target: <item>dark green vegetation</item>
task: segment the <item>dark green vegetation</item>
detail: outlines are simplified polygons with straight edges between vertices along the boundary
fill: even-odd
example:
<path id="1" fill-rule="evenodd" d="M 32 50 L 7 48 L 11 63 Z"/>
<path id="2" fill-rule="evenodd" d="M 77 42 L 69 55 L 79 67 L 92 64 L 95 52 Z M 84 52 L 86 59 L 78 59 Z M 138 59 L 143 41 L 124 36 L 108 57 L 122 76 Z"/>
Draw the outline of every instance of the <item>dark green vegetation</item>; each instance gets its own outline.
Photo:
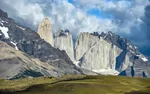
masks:
<path id="1" fill-rule="evenodd" d="M 78 75 L 74 76 L 68 75 L 63 77 L 57 78 L 51 78 L 45 77 L 30 79 L 24 79 L 14 80 L 8 81 L 10 80 L 0 80 L 0 89 L 1 93 L 0 94 L 6 93 L 6 92 L 10 94 L 150 94 L 150 79 L 146 78 L 135 78 L 116 76 L 90 76 Z"/>
<path id="2" fill-rule="evenodd" d="M 27 75 L 33 77 L 39 77 L 44 76 L 42 73 L 33 71 L 31 70 L 28 70 L 24 71 L 21 75 L 19 74 L 12 78 L 12 81 L 14 79 L 18 79 L 22 77 L 23 78 L 25 78 L 24 74 L 25 75 Z"/>

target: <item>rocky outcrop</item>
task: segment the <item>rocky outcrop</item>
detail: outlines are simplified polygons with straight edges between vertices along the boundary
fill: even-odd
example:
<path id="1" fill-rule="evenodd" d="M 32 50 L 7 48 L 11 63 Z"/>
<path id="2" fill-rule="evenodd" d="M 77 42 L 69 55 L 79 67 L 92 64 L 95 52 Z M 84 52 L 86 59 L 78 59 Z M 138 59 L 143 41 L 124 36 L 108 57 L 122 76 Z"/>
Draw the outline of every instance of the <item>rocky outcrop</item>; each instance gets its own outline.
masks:
<path id="1" fill-rule="evenodd" d="M 134 53 L 132 51 L 128 51 L 125 56 L 125 59 L 121 59 L 125 61 L 121 62 L 117 62 L 120 63 L 120 69 L 122 69 L 118 71 L 120 71 L 120 75 L 134 77 L 150 77 L 150 62 L 148 61 L 147 61 L 146 57 L 141 54 L 140 55 L 136 54 L 132 54 Z"/>
<path id="2" fill-rule="evenodd" d="M 60 30 L 62 31 L 58 31 L 55 37 L 54 42 L 54 47 L 59 49 L 62 50 L 66 51 L 67 54 L 74 63 L 74 51 L 73 47 L 74 49 L 73 43 L 72 36 L 69 31 L 70 30 L 64 30 L 66 31 Z"/>
<path id="3" fill-rule="evenodd" d="M 122 38 L 119 36 L 111 32 L 107 32 L 109 33 L 100 33 L 102 34 L 95 33 L 89 34 L 91 33 L 81 33 L 76 42 L 75 50 L 76 58 L 79 62 L 78 65 L 83 68 L 90 70 L 91 70 L 98 73 L 105 74 L 118 75 L 118 74 L 122 75 L 136 77 L 134 76 L 146 77 L 150 77 L 150 64 L 147 58 L 138 51 L 137 48 L 131 42 L 124 38 Z"/>
<path id="4" fill-rule="evenodd" d="M 83 74 L 96 75 L 96 73 L 88 70 L 76 67 L 70 59 L 69 57 L 63 49 L 62 51 L 51 46 L 49 43 L 42 39 L 40 37 L 37 33 L 29 28 L 28 28 L 17 23 L 12 19 L 0 15 L 0 27 L 3 27 L 1 28 L 0 29 L 0 41 L 2 41 L 6 43 L 10 46 L 19 51 L 21 51 L 25 53 L 29 56 L 33 58 L 36 58 L 40 60 L 40 62 L 46 63 L 47 65 L 45 66 L 48 66 L 48 64 L 53 67 L 54 67 L 53 71 L 55 71 L 49 75 L 49 74 L 46 75 L 53 76 L 59 76 L 69 74 Z M 16 62 L 12 60 L 11 60 L 9 61 L 13 63 Z M 50 70 L 46 68 L 44 68 L 48 71 Z M 47 72 L 44 72 L 44 74 L 45 76 Z M 20 62 L 18 59 L 15 61 Z M 42 74 L 43 76 L 43 72 L 39 72 Z M 32 63 L 32 61 L 28 63 Z M 5 29 L 1 29 L 4 28 L 6 28 Z M 1 60 L 0 63 L 2 62 Z M 11 72 L 11 67 L 10 70 Z M 13 69 L 12 71 L 14 71 Z M 6 29 L 7 28 L 7 31 Z"/>
<path id="5" fill-rule="evenodd" d="M 147 58 L 138 51 L 137 47 L 128 40 L 124 38 L 122 38 L 119 36 L 111 32 L 107 32 L 109 33 L 102 33 L 100 36 L 104 38 L 107 42 L 112 43 L 112 44 L 117 46 L 119 48 L 123 50 L 120 54 L 116 59 L 116 70 L 120 72 L 120 75 L 135 77 L 150 77 L 150 63 Z"/>
<path id="6" fill-rule="evenodd" d="M 18 50 L 16 50 L 16 49 L 1 41 L 0 42 L 0 53 L 4 53 L 2 54 L 0 54 L 0 78 L 9 79 L 14 79 L 28 77 L 33 77 L 48 76 L 52 76 L 56 77 L 58 76 L 57 72 L 58 70 L 56 68 L 45 62 L 42 62 L 37 59 L 35 59 L 22 52 Z"/>
<path id="7" fill-rule="evenodd" d="M 38 33 L 42 39 L 43 39 L 47 42 L 51 44 L 53 46 L 54 46 L 54 42 L 53 38 L 52 27 L 49 19 L 47 18 L 46 18 L 39 24 L 38 29 Z"/>
<path id="8" fill-rule="evenodd" d="M 7 31 L 2 29 L 0 29 L 0 40 L 4 42 L 5 42 L 12 47 L 21 51 L 25 53 L 34 58 L 38 58 L 41 62 L 46 62 L 53 66 L 54 67 L 59 70 L 57 74 L 59 75 L 72 74 L 79 74 L 83 72 L 75 66 L 68 56 L 65 51 L 61 51 L 58 49 L 53 48 L 51 45 L 42 39 L 40 37 L 37 33 L 29 28 L 26 27 L 16 23 L 15 21 L 11 19 L 6 17 L 1 17 L 0 15 L 0 20 L 3 26 L 0 26 L 7 28 Z M 6 36 L 7 34 L 7 38 Z"/>
<path id="9" fill-rule="evenodd" d="M 8 17 L 7 13 L 3 12 L 0 8 L 0 16 L 2 17 L 6 17 L 7 18 Z"/>
<path id="10" fill-rule="evenodd" d="M 73 64 L 73 52 L 72 48 L 73 45 L 71 36 L 67 31 L 59 32 L 56 36 L 55 45 L 56 49 L 52 47 L 53 42 L 49 42 L 45 39 L 49 37 L 49 34 L 43 33 L 39 36 L 36 32 L 15 22 L 15 21 L 9 18 L 6 13 L 0 10 L 0 40 L 6 43 L 13 48 L 13 50 L 8 50 L 12 48 L 8 47 L 4 47 L 0 48 L 1 53 L 5 54 L 0 54 L 0 77 L 9 78 L 15 77 L 34 76 L 33 74 L 36 74 L 36 76 L 41 76 L 45 75 L 54 76 L 58 76 L 68 74 L 79 74 L 96 75 L 97 73 L 104 74 L 121 75 L 135 77 L 150 77 L 150 63 L 146 57 L 139 52 L 137 48 L 131 42 L 126 39 L 119 36 L 111 32 L 98 34 L 99 33 L 81 33 L 78 38 L 75 45 L 75 59 L 77 63 L 78 67 Z M 51 30 L 49 26 L 45 25 L 45 21 L 43 22 L 41 32 L 42 30 L 47 31 Z M 34 58 L 37 58 L 41 61 L 35 61 Z M 46 37 L 46 38 L 41 39 L 40 36 Z M 15 74 L 10 73 L 15 71 Z M 22 72 L 19 70 L 26 70 Z M 50 23 L 47 20 L 46 23 Z M 25 53 L 21 53 L 21 51 Z M 42 69 L 43 71 L 39 70 Z"/>
<path id="11" fill-rule="evenodd" d="M 97 72 L 99 72 L 100 74 L 102 68 L 103 69 L 107 69 L 105 70 L 110 69 L 115 70 L 116 62 L 116 57 L 118 57 L 122 50 L 117 47 L 116 46 L 111 44 L 112 43 L 109 43 L 103 39 L 101 37 L 98 42 L 94 45 L 85 53 L 80 61 L 79 65 L 83 68 L 84 68 Z"/>
<path id="12" fill-rule="evenodd" d="M 79 61 L 88 50 L 99 41 L 99 38 L 94 36 L 94 35 L 89 34 L 91 33 L 83 32 L 85 33 L 81 33 L 78 38 L 75 44 L 75 57 L 76 61 Z"/>

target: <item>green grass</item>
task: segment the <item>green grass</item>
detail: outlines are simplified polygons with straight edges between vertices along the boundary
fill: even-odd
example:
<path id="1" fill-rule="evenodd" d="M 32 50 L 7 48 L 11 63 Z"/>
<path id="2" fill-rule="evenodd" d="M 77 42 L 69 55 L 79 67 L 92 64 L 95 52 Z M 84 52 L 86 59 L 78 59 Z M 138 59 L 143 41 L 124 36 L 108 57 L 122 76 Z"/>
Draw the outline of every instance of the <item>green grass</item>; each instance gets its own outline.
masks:
<path id="1" fill-rule="evenodd" d="M 0 83 L 4 82 L 4 79 L 0 79 Z"/>
<path id="2" fill-rule="evenodd" d="M 40 77 L 38 78 L 34 78 L 30 79 L 32 78 L 28 79 L 26 79 L 28 78 L 24 79 L 10 80 L 0 81 L 0 91 L 7 92 L 12 92 L 24 90 L 31 86 L 41 84 L 50 83 L 56 80 L 55 79 L 55 78 L 44 77 Z"/>
<path id="3" fill-rule="evenodd" d="M 12 94 L 132 94 L 134 93 L 132 92 L 137 92 L 133 94 L 148 94 L 150 93 L 150 79 L 142 78 L 135 78 L 116 76 L 93 76 L 77 75 L 75 76 L 69 75 L 58 78 L 49 78 L 45 77 L 30 79 L 22 79 L 10 81 L 5 81 L 0 83 L 0 91 L 3 91 L 12 92 Z M 5 83 L 5 87 L 4 85 Z"/>

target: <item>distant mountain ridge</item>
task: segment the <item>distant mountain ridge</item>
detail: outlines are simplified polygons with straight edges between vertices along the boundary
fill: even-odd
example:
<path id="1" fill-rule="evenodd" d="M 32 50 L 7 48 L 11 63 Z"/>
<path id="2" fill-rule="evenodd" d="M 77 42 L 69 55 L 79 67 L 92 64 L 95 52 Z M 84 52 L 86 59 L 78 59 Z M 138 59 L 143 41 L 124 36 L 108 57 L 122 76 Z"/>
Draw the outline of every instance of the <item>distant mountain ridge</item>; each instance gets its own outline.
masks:
<path id="1" fill-rule="evenodd" d="M 51 45 L 42 39 L 40 37 L 37 33 L 29 28 L 23 26 L 17 23 L 13 20 L 9 18 L 8 19 L 7 13 L 6 13 L 1 10 L 0 11 L 0 41 L 2 41 L 6 43 L 15 49 L 16 49 L 16 53 L 17 51 L 21 51 L 25 53 L 29 56 L 33 58 L 38 58 L 41 62 L 45 62 L 51 64 L 48 66 L 52 66 L 57 70 L 53 70 L 54 73 L 55 71 L 55 76 L 59 76 L 69 74 L 84 74 L 86 71 L 87 73 L 89 72 L 84 69 L 83 70 L 81 69 L 76 67 L 72 62 L 68 56 L 65 51 L 61 51 L 58 49 L 53 48 Z M 53 76 L 45 72 L 44 73 L 43 75 L 49 76 Z M 4 70 L 0 72 L 1 73 L 5 73 L 3 72 L 8 70 Z M 0 65 L 0 67 L 3 62 L 1 60 Z M 13 76 L 10 76 L 9 79 L 13 78 Z M 10 66 L 9 63 L 8 66 Z M 31 75 L 30 75 L 31 77 L 33 76 Z M 14 63 L 16 62 L 11 62 Z M 41 68 L 42 70 L 42 65 Z M 35 71 L 37 70 L 32 70 Z M 9 71 L 12 72 L 14 71 Z M 50 71 L 49 69 L 48 71 Z M 6 76 L 5 78 L 7 78 Z"/>
<path id="2" fill-rule="evenodd" d="M 119 36 L 109 31 L 110 32 L 106 33 L 103 32 L 100 34 L 97 32 L 92 33 L 84 32 L 79 35 L 74 46 L 74 64 L 78 66 L 80 68 L 82 68 L 96 72 L 100 74 L 120 75 L 128 76 L 133 77 L 150 77 L 150 63 L 147 57 L 146 57 L 138 51 L 138 48 L 128 40 L 126 38 L 122 38 Z M 61 34 L 61 36 L 57 36 L 57 38 L 61 38 L 63 36 L 67 37 L 69 36 L 68 33 L 66 34 L 65 35 L 63 29 L 60 34 Z M 65 43 L 69 43 L 64 41 L 65 42 L 59 43 L 65 47 L 69 47 L 72 48 L 72 46 L 65 46 Z M 62 50 L 68 51 L 68 49 L 59 48 Z M 72 41 L 71 37 L 69 40 Z M 63 40 L 58 40 L 61 41 Z"/>
<path id="3" fill-rule="evenodd" d="M 111 32 L 98 34 L 97 32 L 91 33 L 92 34 L 85 32 L 87 33 L 81 33 L 78 38 L 76 42 L 75 50 L 76 52 L 76 56 L 74 57 L 77 57 L 82 54 L 82 56 L 80 56 L 80 58 L 75 59 L 80 61 L 79 64 L 82 68 L 84 68 L 95 71 L 96 72 L 104 74 L 108 74 L 117 75 L 115 74 L 121 75 L 135 77 L 150 77 L 150 63 L 146 57 L 138 51 L 137 47 L 133 45 L 130 41 L 115 34 Z M 77 52 L 83 52 L 79 54 Z"/>
<path id="4" fill-rule="evenodd" d="M 40 69 L 33 68 L 32 72 L 37 72 L 41 74 L 40 76 L 44 75 L 45 76 L 60 76 L 68 74 L 78 74 L 95 75 L 100 74 L 121 75 L 135 77 L 150 77 L 150 63 L 147 58 L 138 51 L 137 47 L 134 46 L 131 42 L 126 39 L 119 36 L 111 32 L 106 33 L 102 33 L 100 34 L 96 32 L 92 33 L 85 32 L 80 34 L 77 39 L 75 45 L 73 45 L 73 42 L 71 33 L 67 30 L 61 30 L 55 34 L 55 37 L 52 37 L 53 33 L 51 29 L 50 23 L 48 19 L 44 20 L 40 23 L 38 28 L 39 28 L 38 34 L 34 31 L 17 23 L 12 19 L 8 17 L 7 13 L 6 13 L 1 10 L 0 11 L 0 41 L 2 41 L 6 43 L 13 48 L 16 52 L 21 51 L 24 53 L 26 53 L 25 58 L 29 56 L 30 58 L 35 59 L 35 58 L 39 59 L 42 66 L 38 67 L 40 66 L 34 65 Z M 0 71 L 0 75 L 8 71 L 5 69 Z M 46 68 L 41 67 L 44 66 L 41 62 L 45 63 L 44 62 L 48 64 Z M 5 62 L 0 59 L 0 67 L 3 62 Z M 14 77 L 16 76 L 14 76 L 8 75 L 10 79 Z M 18 77 L 26 77 L 23 72 L 23 75 Z M 52 66 L 53 68 L 52 70 L 47 68 Z M 30 77 L 34 77 L 33 75 L 27 75 L 27 77 L 32 76 Z M 26 65 L 30 64 L 25 62 Z M 9 64 L 8 62 L 8 66 L 10 66 Z M 40 70 L 44 70 L 44 72 L 42 71 Z M 7 78 L 6 76 L 3 78 Z M 49 36 L 50 33 L 50 38 Z M 19 62 L 21 61 L 16 61 Z M 29 61 L 32 62 L 34 61 Z M 14 63 L 16 62 L 11 62 Z M 25 63 L 20 63 L 23 64 Z M 29 73 L 30 74 L 31 70 Z"/>
<path id="5" fill-rule="evenodd" d="M 35 58 L 33 58 L 24 53 L 20 51 L 15 49 L 4 42 L 0 41 L 0 54 L 1 52 L 0 57 L 0 78 L 7 79 L 14 79 L 28 77 L 35 77 L 46 76 L 50 76 L 57 77 L 58 75 L 57 71 L 60 71 L 51 65 L 45 62 L 42 62 Z"/>

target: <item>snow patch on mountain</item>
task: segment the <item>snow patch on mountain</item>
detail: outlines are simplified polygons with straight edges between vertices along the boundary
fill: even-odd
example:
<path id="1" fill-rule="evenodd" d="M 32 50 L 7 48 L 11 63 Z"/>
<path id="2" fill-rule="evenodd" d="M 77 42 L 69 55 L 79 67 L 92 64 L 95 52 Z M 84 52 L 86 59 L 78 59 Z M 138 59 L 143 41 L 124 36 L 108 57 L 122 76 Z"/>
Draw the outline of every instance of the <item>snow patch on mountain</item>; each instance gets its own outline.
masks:
<path id="1" fill-rule="evenodd" d="M 0 24 L 3 25 L 4 23 L 8 23 L 9 22 L 3 21 L 1 18 L 0 20 Z"/>
<path id="2" fill-rule="evenodd" d="M 134 48 L 130 45 L 129 46 L 130 48 Z"/>
<path id="3" fill-rule="evenodd" d="M 104 39 L 108 36 L 106 35 L 102 38 Z"/>
<path id="4" fill-rule="evenodd" d="M 1 20 L 2 23 L 6 22 L 2 20 Z"/>
<path id="5" fill-rule="evenodd" d="M 135 52 L 131 50 L 129 51 L 133 54 L 135 54 Z"/>
<path id="6" fill-rule="evenodd" d="M 79 67 L 79 62 L 81 61 L 74 61 L 74 64 Z"/>
<path id="7" fill-rule="evenodd" d="M 15 47 L 16 50 L 19 50 L 17 46 L 17 43 L 15 43 L 11 41 L 11 42 Z"/>
<path id="8" fill-rule="evenodd" d="M 140 59 L 144 60 L 143 61 L 147 62 L 148 60 L 148 59 L 144 57 Z"/>
<path id="9" fill-rule="evenodd" d="M 142 55 L 136 55 L 143 60 L 145 62 L 149 61 L 148 60 L 147 58 Z"/>
<path id="10" fill-rule="evenodd" d="M 24 31 L 26 29 L 20 26 L 16 25 L 16 27 L 17 27 Z"/>
<path id="11" fill-rule="evenodd" d="M 138 49 L 136 48 L 138 47 L 134 46 L 135 49 Z"/>
<path id="12" fill-rule="evenodd" d="M 7 38 L 9 38 L 8 31 L 9 31 L 8 27 L 1 27 L 0 25 L 0 31 L 4 34 L 5 38 L 9 39 Z"/>
<path id="13" fill-rule="evenodd" d="M 0 22 L 0 23 L 3 27 L 3 24 L 4 23 Z"/>
<path id="14" fill-rule="evenodd" d="M 98 70 L 91 70 L 93 71 L 100 74 L 107 75 L 118 75 L 120 73 L 118 71 L 111 69 L 100 69 Z"/>
<path id="15" fill-rule="evenodd" d="M 3 20 L 0 19 L 0 23 L 3 27 Z"/>

